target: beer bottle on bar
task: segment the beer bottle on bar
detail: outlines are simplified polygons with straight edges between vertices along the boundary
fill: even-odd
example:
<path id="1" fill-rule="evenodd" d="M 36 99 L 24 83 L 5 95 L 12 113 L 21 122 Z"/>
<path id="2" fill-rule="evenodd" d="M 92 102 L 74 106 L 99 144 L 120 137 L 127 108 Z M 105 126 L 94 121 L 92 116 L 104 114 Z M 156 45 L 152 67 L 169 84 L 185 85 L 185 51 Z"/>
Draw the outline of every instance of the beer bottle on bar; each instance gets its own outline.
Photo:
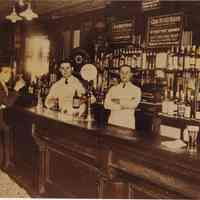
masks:
<path id="1" fill-rule="evenodd" d="M 30 81 L 29 88 L 28 86 L 28 91 L 29 95 L 34 95 L 35 91 L 35 85 L 34 81 Z"/>
<path id="2" fill-rule="evenodd" d="M 75 94 L 74 92 L 72 107 L 75 109 L 79 109 L 80 107 L 80 98 L 79 98 L 77 90 L 75 90 Z"/>
<path id="3" fill-rule="evenodd" d="M 59 103 L 59 99 L 57 98 L 56 97 L 53 110 L 58 111 L 60 110 Z"/>

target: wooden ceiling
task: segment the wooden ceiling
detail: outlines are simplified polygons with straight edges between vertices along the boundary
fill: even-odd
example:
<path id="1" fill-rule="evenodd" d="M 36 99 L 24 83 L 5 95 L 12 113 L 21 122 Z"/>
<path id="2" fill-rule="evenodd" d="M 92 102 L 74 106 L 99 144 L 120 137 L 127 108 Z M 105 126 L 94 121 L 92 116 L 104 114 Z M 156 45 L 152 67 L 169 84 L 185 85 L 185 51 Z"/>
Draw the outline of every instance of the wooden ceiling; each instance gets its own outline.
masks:
<path id="1" fill-rule="evenodd" d="M 52 19 L 56 19 L 69 15 L 79 14 L 80 13 L 102 8 L 105 7 L 106 1 L 107 0 L 31 0 L 31 3 L 33 11 L 39 14 L 39 16 L 44 17 L 51 17 Z M 20 1 L 18 0 L 0 0 L 0 21 L 4 20 L 7 15 L 11 13 L 12 9 L 12 6 L 18 2 Z M 25 2 L 28 0 L 24 0 Z"/>

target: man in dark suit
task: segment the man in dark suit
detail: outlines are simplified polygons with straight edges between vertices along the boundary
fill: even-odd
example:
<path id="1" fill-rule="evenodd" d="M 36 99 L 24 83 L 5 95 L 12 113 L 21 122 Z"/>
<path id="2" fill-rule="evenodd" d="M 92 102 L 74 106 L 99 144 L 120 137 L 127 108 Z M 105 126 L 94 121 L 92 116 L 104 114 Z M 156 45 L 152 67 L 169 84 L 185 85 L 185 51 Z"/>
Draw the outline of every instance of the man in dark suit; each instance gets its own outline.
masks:
<path id="1" fill-rule="evenodd" d="M 19 92 L 25 85 L 25 83 L 23 79 L 21 78 L 16 82 L 14 87 L 13 91 L 9 91 L 7 85 L 6 85 L 9 80 L 10 80 L 12 72 L 10 67 L 0 67 L 0 166 L 2 166 L 5 161 L 6 163 L 5 153 L 7 146 L 7 139 L 6 141 L 7 136 L 9 133 L 9 128 L 6 123 L 5 124 L 3 113 L 4 115 L 4 108 L 8 107 L 13 105 L 19 96 Z"/>

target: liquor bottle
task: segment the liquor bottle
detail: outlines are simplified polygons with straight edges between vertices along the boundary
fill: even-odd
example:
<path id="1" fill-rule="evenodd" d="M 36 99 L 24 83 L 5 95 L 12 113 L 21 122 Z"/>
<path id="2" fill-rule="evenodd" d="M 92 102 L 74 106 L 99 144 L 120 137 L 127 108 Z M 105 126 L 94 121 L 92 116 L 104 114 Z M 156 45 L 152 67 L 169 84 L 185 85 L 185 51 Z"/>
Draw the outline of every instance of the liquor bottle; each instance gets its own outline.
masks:
<path id="1" fill-rule="evenodd" d="M 40 112 L 42 111 L 43 105 L 43 101 L 41 91 L 42 93 L 41 89 L 42 88 L 38 89 L 37 94 L 37 111 Z"/>
<path id="2" fill-rule="evenodd" d="M 169 115 L 173 115 L 176 108 L 176 106 L 174 102 L 173 94 L 173 90 L 171 89 L 170 89 L 170 96 L 168 104 L 168 113 Z"/>
<path id="3" fill-rule="evenodd" d="M 118 50 L 114 49 L 113 54 L 113 68 L 116 68 L 117 66 L 117 51 Z"/>
<path id="4" fill-rule="evenodd" d="M 72 107 L 75 109 L 79 109 L 80 107 L 80 96 L 79 98 L 78 93 L 76 89 L 73 97 Z"/>
<path id="5" fill-rule="evenodd" d="M 194 92 L 192 92 L 191 95 L 191 118 L 193 118 L 194 119 L 196 115 L 196 110 L 195 99 Z"/>
<path id="6" fill-rule="evenodd" d="M 178 51 L 179 53 L 179 48 L 178 47 L 174 47 L 174 51 L 173 60 L 174 69 L 178 69 L 179 58 Z"/>
<path id="7" fill-rule="evenodd" d="M 185 102 L 185 112 L 184 117 L 189 118 L 191 117 L 191 92 L 188 88 L 187 90 Z"/>
<path id="8" fill-rule="evenodd" d="M 196 110 L 195 117 L 196 119 L 200 119 L 200 92 L 197 97 L 196 104 Z"/>
<path id="9" fill-rule="evenodd" d="M 200 47 L 198 47 L 196 53 L 196 67 L 198 70 L 199 72 L 200 70 Z"/>
<path id="10" fill-rule="evenodd" d="M 168 93 L 167 89 L 165 89 L 164 94 L 164 99 L 162 103 L 162 113 L 163 113 L 167 114 L 168 112 L 169 101 L 168 97 Z"/>
<path id="11" fill-rule="evenodd" d="M 174 69 L 173 68 L 173 48 L 170 50 L 168 50 L 167 55 L 167 68 L 170 70 Z"/>
<path id="12" fill-rule="evenodd" d="M 132 58 L 131 53 L 131 49 L 129 47 L 127 57 L 127 63 L 130 67 L 132 64 L 132 59 L 131 61 Z"/>
<path id="13" fill-rule="evenodd" d="M 119 66 L 121 66 L 125 64 L 125 58 L 124 49 L 121 49 L 120 55 Z"/>
<path id="14" fill-rule="evenodd" d="M 184 117 L 185 113 L 185 106 L 184 99 L 184 95 L 183 91 L 180 91 L 180 100 L 177 105 L 177 113 L 179 117 Z"/>
<path id="15" fill-rule="evenodd" d="M 177 89 L 175 94 L 175 98 L 174 100 L 175 108 L 174 113 L 177 117 L 178 114 L 178 112 L 179 100 L 180 100 L 178 88 Z"/>
<path id="16" fill-rule="evenodd" d="M 185 58 L 184 51 L 184 46 L 182 46 L 180 47 L 179 56 L 179 69 L 182 70 L 184 69 L 185 62 L 184 59 Z"/>
<path id="17" fill-rule="evenodd" d="M 191 51 L 190 64 L 190 68 L 194 68 L 192 69 L 196 68 L 196 47 L 197 46 L 193 45 Z"/>
<path id="18" fill-rule="evenodd" d="M 187 46 L 185 54 L 185 68 L 186 70 L 190 69 L 190 46 Z"/>
<path id="19" fill-rule="evenodd" d="M 29 95 L 32 95 L 30 96 L 34 95 L 35 91 L 35 85 L 34 81 L 31 81 L 29 85 L 28 90 Z"/>
<path id="20" fill-rule="evenodd" d="M 52 110 L 56 111 L 60 111 L 59 100 L 59 98 L 56 98 L 54 102 L 54 104 L 52 108 Z"/>

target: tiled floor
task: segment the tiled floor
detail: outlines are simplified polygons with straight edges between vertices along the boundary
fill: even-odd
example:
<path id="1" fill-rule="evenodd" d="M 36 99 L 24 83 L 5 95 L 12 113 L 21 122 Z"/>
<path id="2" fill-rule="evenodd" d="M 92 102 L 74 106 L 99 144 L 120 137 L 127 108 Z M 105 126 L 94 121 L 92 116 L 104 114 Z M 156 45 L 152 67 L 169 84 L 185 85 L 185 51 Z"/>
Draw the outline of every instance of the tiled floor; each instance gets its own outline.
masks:
<path id="1" fill-rule="evenodd" d="M 0 198 L 26 198 L 30 197 L 24 189 L 17 184 L 5 173 L 1 170 L 0 171 Z"/>

